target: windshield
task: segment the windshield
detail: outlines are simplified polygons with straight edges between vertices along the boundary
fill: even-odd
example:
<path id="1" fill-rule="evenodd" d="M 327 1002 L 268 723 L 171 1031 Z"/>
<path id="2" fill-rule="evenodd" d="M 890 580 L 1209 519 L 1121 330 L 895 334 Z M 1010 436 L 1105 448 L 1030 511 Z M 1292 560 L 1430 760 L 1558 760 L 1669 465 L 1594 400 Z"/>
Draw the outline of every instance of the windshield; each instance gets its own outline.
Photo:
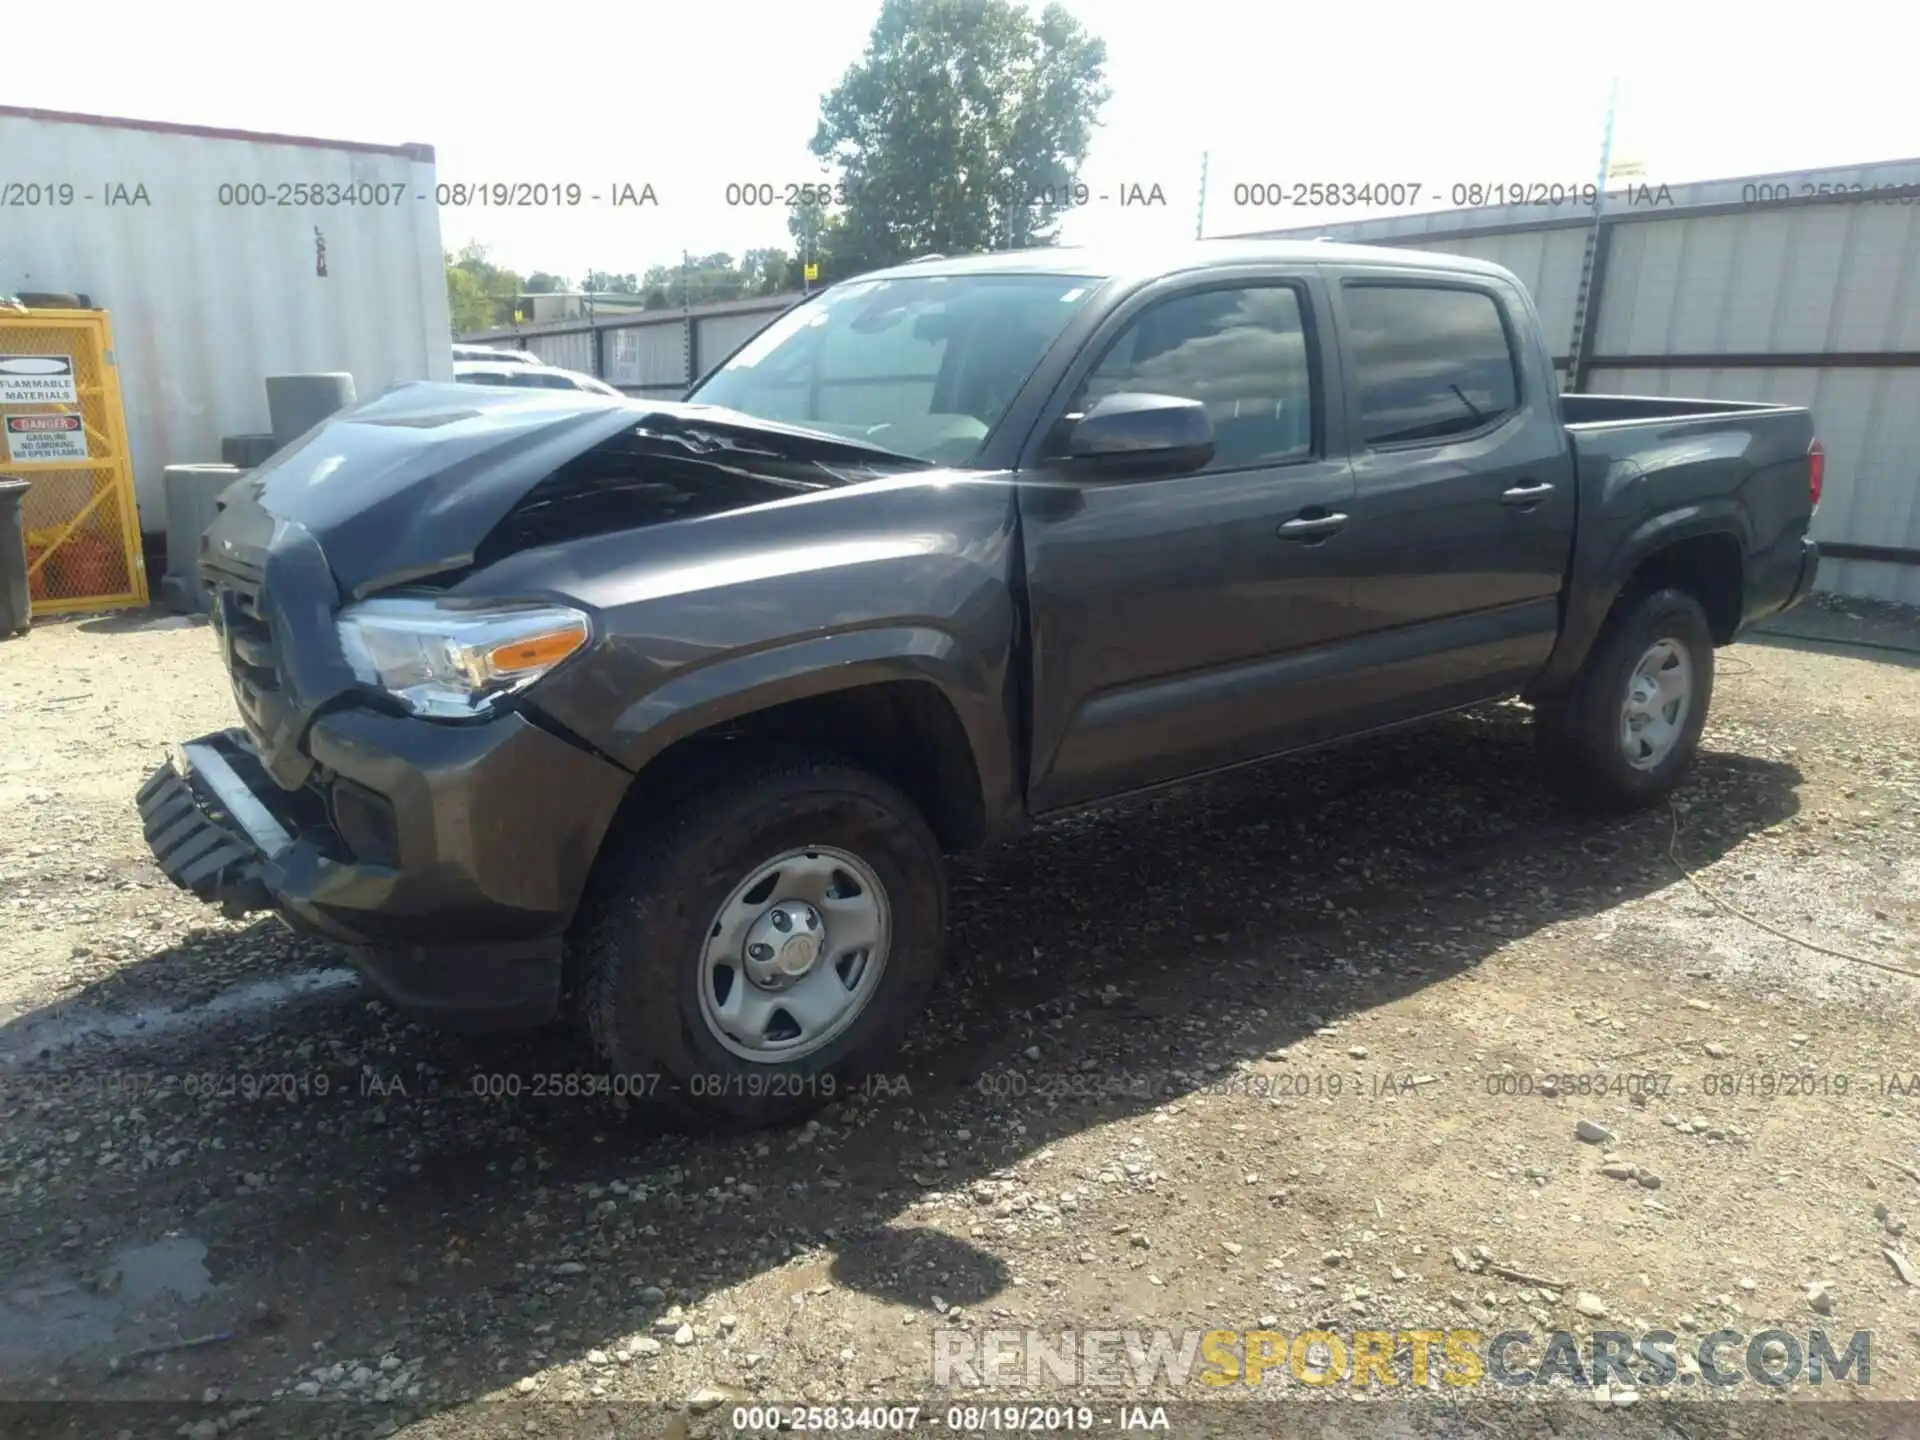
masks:
<path id="1" fill-rule="evenodd" d="M 784 314 L 688 395 L 690 401 L 732 408 L 745 414 L 848 437 L 938 464 L 971 464 L 1023 383 L 1095 287 L 1090 278 L 1053 275 L 917 276 L 842 284 Z"/>

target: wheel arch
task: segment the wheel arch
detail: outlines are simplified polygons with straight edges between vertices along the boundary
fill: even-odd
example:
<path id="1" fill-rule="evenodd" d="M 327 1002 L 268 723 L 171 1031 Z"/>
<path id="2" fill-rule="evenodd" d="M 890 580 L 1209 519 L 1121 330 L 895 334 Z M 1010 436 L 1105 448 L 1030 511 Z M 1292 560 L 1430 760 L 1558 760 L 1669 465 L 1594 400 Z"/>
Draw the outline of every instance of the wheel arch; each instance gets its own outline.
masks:
<path id="1" fill-rule="evenodd" d="M 615 757 L 636 775 L 623 811 L 701 763 L 694 758 L 720 743 L 776 745 L 830 754 L 872 770 L 913 798 L 946 848 L 964 849 L 980 843 L 1017 808 L 1004 696 L 1004 668 L 965 653 L 951 635 L 931 627 L 913 625 L 830 635 L 733 656 L 677 674 L 628 707 L 617 725 Z"/>
<path id="2" fill-rule="evenodd" d="M 1739 626 L 1744 609 L 1749 531 L 1739 509 L 1729 502 L 1724 506 L 1655 515 L 1633 531 L 1615 550 L 1613 558 L 1584 578 L 1577 569 L 1572 579 L 1561 640 L 1544 669 L 1525 696 L 1539 702 L 1563 697 L 1570 688 L 1622 598 L 1661 588 L 1674 588 L 1692 595 L 1705 610 L 1716 647 L 1730 642 Z"/>

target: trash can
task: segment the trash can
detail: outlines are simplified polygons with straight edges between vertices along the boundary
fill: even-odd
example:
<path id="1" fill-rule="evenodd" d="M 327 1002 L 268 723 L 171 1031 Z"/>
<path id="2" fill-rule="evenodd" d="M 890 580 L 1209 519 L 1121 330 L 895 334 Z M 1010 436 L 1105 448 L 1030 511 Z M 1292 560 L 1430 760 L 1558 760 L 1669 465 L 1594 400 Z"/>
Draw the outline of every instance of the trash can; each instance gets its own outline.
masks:
<path id="1" fill-rule="evenodd" d="M 23 479 L 0 475 L 0 640 L 27 631 L 31 623 L 31 604 L 22 502 L 30 483 Z"/>

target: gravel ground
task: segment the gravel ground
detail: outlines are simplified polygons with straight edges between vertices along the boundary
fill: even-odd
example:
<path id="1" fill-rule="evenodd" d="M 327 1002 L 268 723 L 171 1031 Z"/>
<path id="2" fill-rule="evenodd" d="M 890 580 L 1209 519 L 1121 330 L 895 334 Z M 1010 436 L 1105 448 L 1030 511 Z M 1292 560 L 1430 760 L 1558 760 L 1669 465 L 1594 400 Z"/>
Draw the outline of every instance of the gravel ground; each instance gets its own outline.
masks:
<path id="1" fill-rule="evenodd" d="M 1920 1257 L 1920 1061 L 1911 1044 L 1920 981 L 1860 961 L 1920 969 L 1920 670 L 1912 660 L 1746 643 L 1724 652 L 1706 752 L 1672 808 L 1600 824 L 1560 814 L 1536 785 L 1522 708 L 1501 706 L 1384 743 L 1255 770 L 1080 817 L 956 865 L 954 965 L 896 1075 L 800 1128 L 738 1139 L 671 1133 L 553 1079 L 593 1068 L 567 1034 L 462 1038 L 409 1024 L 359 990 L 327 950 L 266 920 L 228 921 L 167 885 L 147 856 L 131 797 L 168 742 L 231 723 L 231 701 L 202 626 L 138 615 L 38 627 L 0 659 L 0 1400 L 115 1402 L 114 1410 L 13 1409 L 14 1433 L 293 1434 L 441 1436 L 730 1433 L 733 1404 L 972 1400 L 931 1386 L 937 1330 L 1433 1329 L 1711 1332 L 1872 1332 L 1871 1386 L 1730 1387 L 1606 1388 L 1426 1396 L 1284 1384 L 1235 1397 L 1157 1380 L 1122 1391 L 1002 1386 L 987 1398 L 1079 1399 L 1115 1429 L 1119 1403 L 1167 1406 L 1176 1433 L 1276 1433 L 1268 1400 L 1290 1404 L 1285 1433 L 1520 1434 L 1756 1434 L 1798 1400 L 1791 1434 L 1895 1434 L 1894 1400 L 1920 1399 L 1914 1270 Z"/>

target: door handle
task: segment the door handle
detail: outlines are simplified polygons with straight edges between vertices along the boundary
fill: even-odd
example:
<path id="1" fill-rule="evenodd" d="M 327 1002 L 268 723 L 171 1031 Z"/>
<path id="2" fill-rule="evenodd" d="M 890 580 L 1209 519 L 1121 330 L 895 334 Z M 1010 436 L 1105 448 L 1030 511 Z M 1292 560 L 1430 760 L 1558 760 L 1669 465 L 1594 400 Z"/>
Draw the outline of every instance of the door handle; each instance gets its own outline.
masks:
<path id="1" fill-rule="evenodd" d="M 1529 506 L 1537 503 L 1546 497 L 1555 487 L 1551 482 L 1527 481 L 1503 491 L 1501 497 L 1502 503 L 1511 506 Z"/>
<path id="2" fill-rule="evenodd" d="M 1278 534 L 1282 539 L 1312 541 L 1326 538 L 1341 531 L 1346 527 L 1349 517 L 1343 513 L 1334 512 L 1318 516 L 1301 516 L 1282 523 L 1278 528 Z"/>

